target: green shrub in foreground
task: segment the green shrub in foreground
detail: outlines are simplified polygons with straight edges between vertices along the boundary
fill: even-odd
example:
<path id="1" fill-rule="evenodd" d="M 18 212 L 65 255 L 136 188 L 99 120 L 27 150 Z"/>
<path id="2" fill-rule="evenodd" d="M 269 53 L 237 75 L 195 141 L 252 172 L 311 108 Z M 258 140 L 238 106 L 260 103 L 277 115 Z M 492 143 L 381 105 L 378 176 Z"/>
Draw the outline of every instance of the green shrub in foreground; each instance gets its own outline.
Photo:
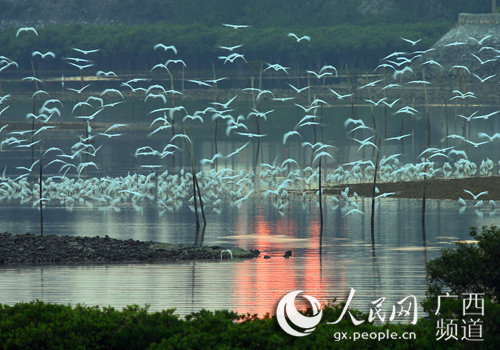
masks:
<path id="1" fill-rule="evenodd" d="M 367 322 L 355 327 L 348 318 L 334 325 L 326 323 L 338 320 L 344 304 L 324 306 L 322 321 L 310 335 L 298 338 L 287 335 L 279 326 L 275 318 L 267 315 L 259 319 L 256 315 L 239 315 L 233 312 L 221 311 L 212 312 L 204 310 L 190 314 L 184 319 L 174 314 L 174 310 L 166 310 L 159 312 L 148 312 L 148 307 L 129 306 L 121 311 L 110 308 L 49 304 L 39 301 L 35 301 L 28 303 L 20 303 L 13 306 L 0 305 L 0 344 L 3 349 L 211 349 L 349 349 L 360 348 L 383 349 L 389 348 L 402 349 L 433 349 L 466 348 L 478 344 L 456 341 L 436 341 L 436 318 L 420 319 L 417 325 L 386 324 L 382 325 L 374 325 Z M 335 332 L 348 332 L 349 336 L 356 332 L 385 332 L 386 328 L 401 335 L 405 332 L 415 332 L 416 340 L 354 340 L 335 341 Z M 498 304 L 489 304 L 485 319 L 485 332 L 484 341 L 479 344 L 485 348 L 492 347 L 500 336 L 490 333 L 488 328 L 499 324 L 500 310 Z M 367 315 L 356 311 L 356 317 L 366 319 Z"/>
<path id="2" fill-rule="evenodd" d="M 489 297 L 498 300 L 500 295 L 500 229 L 494 226 L 488 227 L 484 226 L 479 233 L 475 227 L 471 228 L 470 236 L 478 242 L 476 243 L 457 243 L 458 249 L 443 249 L 441 257 L 430 261 L 427 265 L 427 278 L 429 283 L 428 296 L 433 296 L 442 295 L 448 290 L 450 294 L 475 293 L 483 292 Z"/>
<path id="3" fill-rule="evenodd" d="M 472 320 L 479 320 L 482 328 L 484 341 L 473 345 L 477 347 L 496 349 L 500 341 L 500 307 L 498 303 L 500 290 L 500 229 L 495 226 L 488 227 L 483 226 L 480 232 L 475 228 L 471 228 L 470 235 L 477 243 L 457 243 L 458 249 L 444 249 L 441 256 L 429 262 L 426 267 L 428 284 L 427 297 L 422 304 L 425 310 L 431 317 L 432 321 L 436 322 L 440 319 L 447 320 L 456 320 L 459 329 L 468 322 Z M 477 294 L 484 295 L 484 315 L 463 315 L 467 305 L 475 307 L 476 301 L 471 295 Z M 438 296 L 442 297 L 438 306 Z"/>
<path id="4" fill-rule="evenodd" d="M 62 305 L 49 304 L 39 301 L 28 303 L 22 303 L 12 306 L 0 305 L 0 343 L 4 349 L 25 349 L 29 348 L 44 349 L 79 349 L 88 348 L 143 349 L 148 347 L 151 342 L 159 341 L 165 336 L 169 337 L 180 329 L 181 322 L 177 316 L 173 315 L 174 309 L 155 313 L 148 313 L 147 308 L 141 308 L 137 306 L 129 306 L 121 311 L 110 308 L 89 307 L 81 305 L 74 307 Z"/>

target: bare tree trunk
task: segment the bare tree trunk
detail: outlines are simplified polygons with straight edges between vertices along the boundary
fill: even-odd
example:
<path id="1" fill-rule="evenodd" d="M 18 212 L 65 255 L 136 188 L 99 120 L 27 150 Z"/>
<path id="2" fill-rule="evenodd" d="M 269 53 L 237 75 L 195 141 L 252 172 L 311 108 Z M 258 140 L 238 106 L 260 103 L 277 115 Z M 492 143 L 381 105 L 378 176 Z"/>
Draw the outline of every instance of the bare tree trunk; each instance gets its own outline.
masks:
<path id="1" fill-rule="evenodd" d="M 497 9 L 496 0 L 492 0 L 492 13 L 497 13 Z"/>

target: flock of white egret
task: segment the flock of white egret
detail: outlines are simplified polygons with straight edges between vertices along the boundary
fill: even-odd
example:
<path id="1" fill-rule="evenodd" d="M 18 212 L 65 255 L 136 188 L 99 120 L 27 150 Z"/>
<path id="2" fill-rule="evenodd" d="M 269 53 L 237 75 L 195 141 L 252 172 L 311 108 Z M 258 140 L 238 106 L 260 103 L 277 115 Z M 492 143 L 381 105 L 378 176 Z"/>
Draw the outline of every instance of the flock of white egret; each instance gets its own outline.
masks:
<path id="1" fill-rule="evenodd" d="M 288 204 L 290 191 L 303 192 L 298 198 L 312 199 L 303 190 L 318 190 L 320 159 L 328 160 L 330 167 L 323 175 L 323 186 L 344 186 L 341 197 L 326 197 L 334 207 L 340 203 L 345 215 L 361 212 L 356 204 L 357 194 L 349 193 L 349 184 L 372 181 L 378 168 L 378 182 L 409 181 L 435 177 L 447 178 L 494 175 L 496 163 L 487 157 L 478 164 L 469 160 L 466 145 L 477 148 L 500 138 L 500 132 L 490 135 L 482 131 L 475 137 L 470 135 L 470 125 L 497 116 L 500 110 L 485 114 L 480 111 L 481 107 L 466 104 L 479 98 L 472 92 L 454 88 L 449 103 L 460 103 L 460 119 L 462 134 L 447 134 L 441 140 L 454 141 L 455 145 L 447 147 L 426 147 L 419 151 L 418 162 L 401 164 L 401 153 L 381 154 L 377 166 L 375 158 L 354 160 L 340 164 L 336 163 L 334 146 L 316 136 L 326 124 L 320 111 L 325 107 L 347 101 L 361 102 L 373 109 L 383 109 L 393 116 L 412 118 L 426 115 L 427 104 L 417 105 L 403 97 L 393 98 L 394 92 L 419 86 L 430 90 L 434 81 L 417 80 L 416 69 L 442 69 L 441 63 L 425 59 L 426 52 L 397 52 L 386 57 L 378 68 L 393 69 L 393 74 L 380 76 L 343 92 L 332 85 L 314 85 L 315 89 L 322 88 L 324 99 L 311 97 L 312 84 L 301 88 L 289 83 L 290 89 L 281 97 L 274 91 L 249 86 L 225 101 L 206 101 L 205 109 L 193 110 L 181 103 L 184 92 L 174 89 L 170 80 L 151 83 L 151 78 L 163 70 L 171 74 L 174 70 L 189 69 L 182 60 L 174 58 L 178 51 L 174 46 L 158 43 L 151 50 L 163 49 L 167 60 L 152 67 L 148 77 L 120 80 L 120 75 L 111 71 L 105 72 L 96 67 L 92 57 L 98 48 L 74 49 L 75 57 L 61 57 L 82 75 L 80 88 L 62 86 L 74 104 L 51 97 L 60 91 L 43 91 L 44 80 L 36 77 L 36 72 L 21 79 L 33 83 L 35 92 L 25 103 L 38 107 L 25 115 L 13 115 L 9 110 L 11 101 L 22 99 L 16 92 L 1 91 L 0 100 L 1 135 L 0 151 L 9 153 L 33 148 L 35 156 L 28 165 L 16 167 L 23 174 L 11 176 L 8 162 L 0 158 L 0 167 L 4 168 L 0 181 L 0 203 L 7 205 L 14 203 L 36 207 L 53 203 L 70 209 L 76 206 L 97 206 L 118 211 L 127 202 L 135 206 L 154 205 L 161 212 L 194 202 L 193 168 L 204 205 L 218 212 L 224 199 L 238 207 L 251 196 L 259 193 L 266 197 L 274 198 L 275 207 L 282 213 Z M 175 158 L 180 151 L 190 153 L 192 166 L 178 170 L 166 163 L 150 166 L 148 175 L 131 169 L 123 176 L 92 176 L 93 172 L 104 167 L 97 156 L 106 145 L 106 140 L 126 137 L 121 131 L 131 126 L 126 123 L 115 123 L 96 133 L 95 125 L 105 110 L 113 114 L 113 108 L 129 99 L 138 100 L 148 109 L 149 137 L 161 135 L 165 138 L 165 148 L 155 150 L 151 144 L 137 147 L 133 156 L 159 160 Z M 296 107 L 297 115 L 291 115 L 287 126 L 281 125 L 283 145 L 294 142 L 310 152 L 311 160 L 308 164 L 292 158 L 282 160 L 277 157 L 260 162 L 254 171 L 218 167 L 218 161 L 240 156 L 250 143 L 259 144 L 269 136 L 259 131 L 259 123 L 273 123 L 274 110 L 261 107 L 267 104 L 282 106 L 287 103 Z M 352 158 L 363 148 L 373 149 L 373 155 L 381 151 L 380 142 L 403 142 L 415 132 L 382 138 L 382 132 L 369 125 L 370 114 L 362 118 L 353 116 L 342 121 L 346 134 L 359 145 Z M 60 132 L 56 121 L 85 122 L 85 130 L 68 149 L 62 148 L 48 133 Z M 214 147 L 194 153 L 197 136 L 187 131 L 202 124 L 205 131 L 223 127 L 225 132 L 215 136 Z M 221 62 L 229 64 L 239 58 L 245 61 L 244 54 L 237 52 L 245 43 L 220 43 Z M 476 56 L 483 66 L 498 61 L 500 50 L 486 46 L 489 38 L 476 38 L 479 53 L 494 53 L 494 56 Z M 217 138 L 248 138 L 231 152 L 224 154 L 217 150 Z M 318 72 L 307 71 L 315 80 L 338 77 L 337 68 L 325 64 Z M 92 89 L 91 75 L 110 79 L 110 83 L 119 81 L 119 86 L 98 91 Z M 263 71 L 281 76 L 285 80 L 289 78 L 290 68 L 277 63 L 268 63 Z M 17 62 L 0 55 L 0 83 L 3 69 L 28 71 L 32 67 L 19 67 Z M 207 80 L 186 80 L 202 88 L 217 90 L 217 83 L 228 78 Z M 59 59 L 51 52 L 32 51 L 33 61 Z M 33 122 L 33 129 L 13 130 L 8 120 Z M 463 80 L 475 75 L 458 62 L 453 67 Z M 284 40 L 310 41 L 315 39 L 290 33 Z M 34 28 L 20 28 L 16 35 L 39 35 Z M 230 30 L 244 30 L 244 26 L 223 24 Z M 419 42 L 403 38 L 402 47 Z M 260 158 L 247 152 L 244 162 Z M 57 174 L 48 173 L 48 166 L 59 167 Z M 416 67 L 413 63 L 417 57 L 424 61 Z M 242 100 L 241 95 L 250 93 L 253 98 Z M 477 78 L 481 84 L 494 77 Z M 249 122 L 252 117 L 257 120 L 257 129 Z M 390 197 L 390 193 L 377 194 L 379 198 Z M 381 96 L 377 102 L 370 96 Z M 239 108 L 246 100 L 248 107 Z M 313 128 L 315 139 L 310 138 Z"/>

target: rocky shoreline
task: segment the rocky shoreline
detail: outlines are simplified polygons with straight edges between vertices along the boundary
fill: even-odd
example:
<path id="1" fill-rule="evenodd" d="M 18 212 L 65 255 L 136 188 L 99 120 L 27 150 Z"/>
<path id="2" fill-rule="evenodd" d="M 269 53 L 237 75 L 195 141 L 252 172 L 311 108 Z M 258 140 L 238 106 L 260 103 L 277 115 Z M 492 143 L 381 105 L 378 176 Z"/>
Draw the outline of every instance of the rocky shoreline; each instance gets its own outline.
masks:
<path id="1" fill-rule="evenodd" d="M 131 239 L 127 240 L 114 239 L 107 236 L 103 237 L 96 236 L 92 237 L 46 235 L 42 236 L 30 233 L 22 234 L 13 234 L 5 232 L 0 234 L 0 265 L 23 264 L 32 264 L 83 263 L 87 264 L 100 263 L 146 263 L 168 261 L 222 259 L 231 259 L 230 254 L 226 252 L 222 253 L 226 248 L 218 246 L 198 246 L 139 241 Z M 251 259 L 260 256 L 259 250 L 246 250 L 230 247 L 233 259 Z"/>

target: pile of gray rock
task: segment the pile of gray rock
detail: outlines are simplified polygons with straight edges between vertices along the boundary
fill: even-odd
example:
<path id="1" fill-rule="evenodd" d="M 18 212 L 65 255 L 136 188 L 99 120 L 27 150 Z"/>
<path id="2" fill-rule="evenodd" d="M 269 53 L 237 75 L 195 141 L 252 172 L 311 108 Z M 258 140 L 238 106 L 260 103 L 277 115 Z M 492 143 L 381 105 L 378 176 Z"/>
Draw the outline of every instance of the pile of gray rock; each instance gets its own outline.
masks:
<path id="1" fill-rule="evenodd" d="M 114 263 L 137 262 L 152 262 L 199 259 L 221 259 L 221 251 L 228 247 L 211 246 L 198 246 L 139 241 L 130 239 L 126 240 L 114 239 L 107 236 L 102 238 L 98 236 L 92 237 L 66 236 L 46 235 L 42 236 L 29 233 L 17 235 L 5 232 L 0 234 L 0 264 L 40 264 L 63 263 Z M 256 257 L 261 253 L 257 250 L 244 250 L 240 248 L 231 248 L 233 259 L 250 259 Z M 225 260 L 228 255 L 224 255 Z"/>

